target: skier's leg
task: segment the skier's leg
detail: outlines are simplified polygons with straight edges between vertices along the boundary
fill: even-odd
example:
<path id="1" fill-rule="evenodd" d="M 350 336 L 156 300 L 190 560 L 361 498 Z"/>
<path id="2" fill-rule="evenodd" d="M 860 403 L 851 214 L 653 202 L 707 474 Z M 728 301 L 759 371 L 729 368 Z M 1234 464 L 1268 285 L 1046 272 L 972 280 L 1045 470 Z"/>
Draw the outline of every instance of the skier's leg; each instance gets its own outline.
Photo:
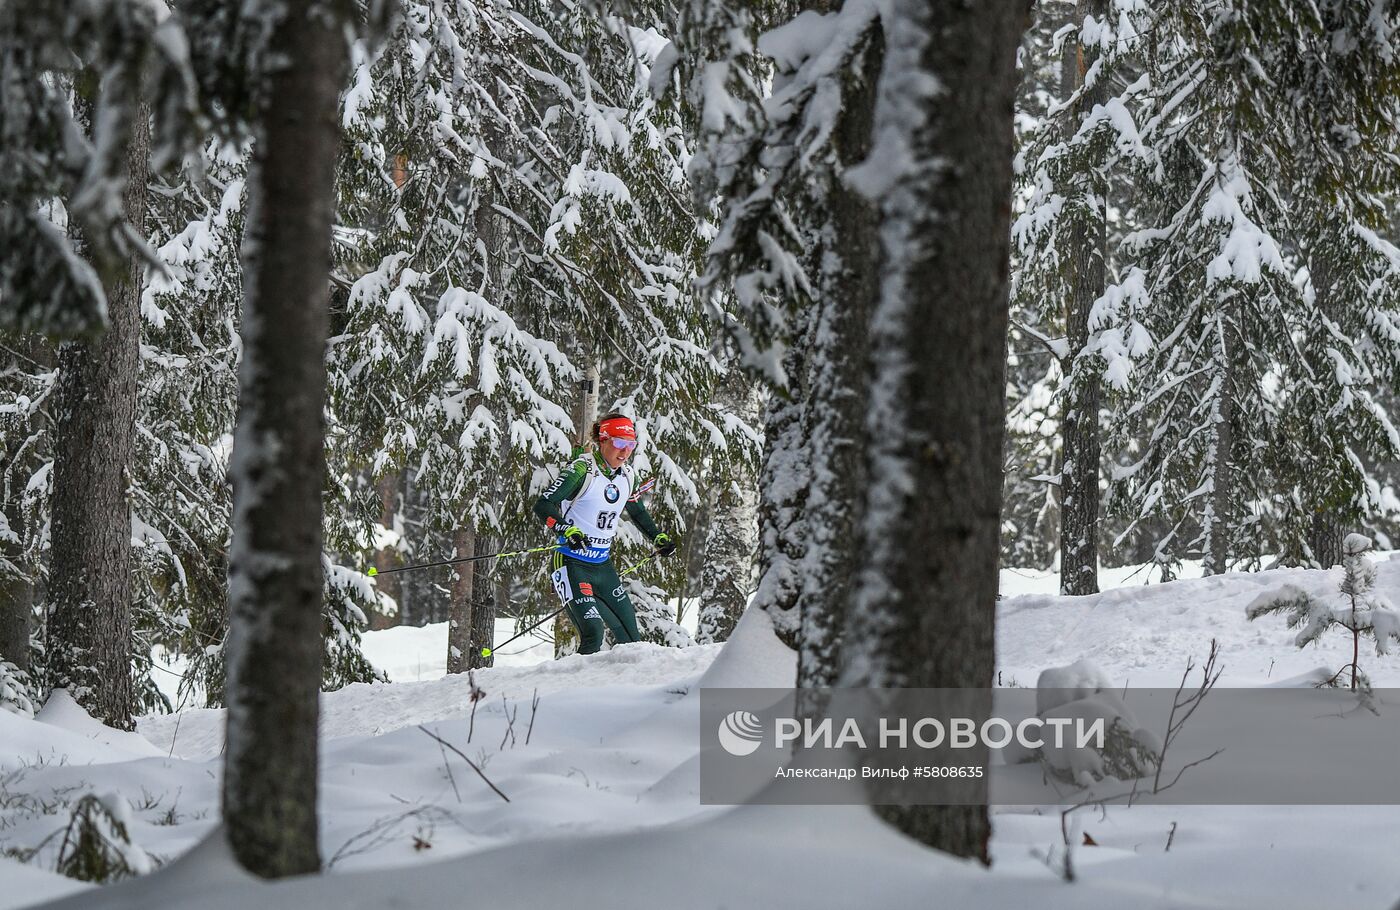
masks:
<path id="1" fill-rule="evenodd" d="M 580 639 L 579 654 L 592 654 L 600 650 L 603 641 L 604 625 L 599 609 L 599 603 L 588 580 L 586 569 L 581 563 L 556 554 L 554 561 L 555 569 L 551 576 L 556 592 L 563 602 L 570 617 L 579 633 Z"/>
<path id="2" fill-rule="evenodd" d="M 596 575 L 595 594 L 601 603 L 601 616 L 619 644 L 640 641 L 634 607 L 623 583 L 619 577 L 614 566 L 609 562 L 599 566 Z"/>

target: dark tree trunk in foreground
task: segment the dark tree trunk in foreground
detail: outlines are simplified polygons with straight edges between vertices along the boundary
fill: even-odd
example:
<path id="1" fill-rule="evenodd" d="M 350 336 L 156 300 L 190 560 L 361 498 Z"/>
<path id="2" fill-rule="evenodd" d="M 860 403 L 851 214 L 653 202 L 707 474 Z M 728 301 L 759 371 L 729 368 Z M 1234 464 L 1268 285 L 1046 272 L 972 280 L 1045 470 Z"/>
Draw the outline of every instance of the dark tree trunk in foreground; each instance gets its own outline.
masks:
<path id="1" fill-rule="evenodd" d="M 227 751 L 223 789 L 223 813 L 229 841 L 237 860 L 249 871 L 268 878 L 315 872 L 320 865 L 316 811 L 318 698 L 322 673 L 322 557 L 323 417 L 331 229 L 334 207 L 334 176 L 340 125 L 338 99 L 347 65 L 344 4 L 285 0 L 262 11 L 273 18 L 266 107 L 256 121 L 244 250 L 243 360 L 231 476 L 234 484 L 233 540 L 230 555 L 230 614 Z"/>
<path id="2" fill-rule="evenodd" d="M 60 349 L 54 444 L 48 635 L 48 663 L 54 687 L 64 687 L 90 714 L 111 726 L 131 730 L 136 707 L 131 670 L 130 564 L 131 516 L 127 493 L 134 440 L 143 262 L 133 253 L 117 280 L 107 285 L 109 328 L 96 340 L 67 342 Z M 125 216 L 136 232 L 144 234 L 150 141 L 148 113 L 143 105 L 133 119 L 126 160 L 127 182 L 123 195 Z"/>
<path id="3" fill-rule="evenodd" d="M 1097 594 L 1101 443 L 1099 421 L 1101 382 L 1098 355 L 1086 353 L 1090 335 L 1089 318 L 1094 303 L 1104 293 L 1107 190 L 1100 166 L 1080 177 L 1091 184 L 1081 189 L 1092 194 L 1097 204 L 1079 214 L 1079 228 L 1067 253 L 1070 293 L 1065 321 L 1069 351 L 1064 364 L 1066 376 L 1063 404 L 1063 464 L 1061 476 L 1061 594 L 1074 595 Z M 1082 89 L 1085 75 L 1099 53 L 1072 40 L 1067 42 L 1065 82 L 1071 91 Z M 1068 139 L 1107 94 L 1102 76 L 1067 113 L 1066 131 Z M 1104 20 L 1106 0 L 1080 0 L 1075 20 L 1082 23 L 1088 16 Z"/>
<path id="4" fill-rule="evenodd" d="M 843 652 L 843 684 L 900 687 L 990 687 L 993 682 L 995 601 L 997 597 L 1009 257 L 1014 59 L 1025 18 L 1025 0 L 988 0 L 975 4 L 930 4 L 923 0 L 895 0 L 892 21 L 886 22 L 887 55 L 880 91 L 875 167 L 862 174 L 862 184 L 882 201 L 885 277 L 872 335 L 874 366 L 868 422 L 871 465 L 864 550 L 868 555 Z M 986 805 L 970 806 L 881 806 L 879 812 L 908 835 L 941 850 L 986 861 L 990 826 Z M 970 765 L 987 762 L 985 750 L 965 757 Z"/>

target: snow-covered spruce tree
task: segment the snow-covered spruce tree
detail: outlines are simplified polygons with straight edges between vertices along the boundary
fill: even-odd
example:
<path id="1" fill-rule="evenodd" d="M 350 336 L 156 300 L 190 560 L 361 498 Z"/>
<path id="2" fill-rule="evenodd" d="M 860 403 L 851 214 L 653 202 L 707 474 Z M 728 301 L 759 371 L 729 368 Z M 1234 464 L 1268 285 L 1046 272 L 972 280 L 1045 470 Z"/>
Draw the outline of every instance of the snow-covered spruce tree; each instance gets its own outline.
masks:
<path id="1" fill-rule="evenodd" d="M 131 447 L 137 320 L 135 315 L 142 261 L 150 255 L 142 243 L 140 223 L 145 207 L 145 173 L 178 159 L 192 135 L 193 85 L 178 22 L 158 14 L 156 6 L 121 2 L 60 3 L 28 11 L 12 5 L 0 11 L 0 66 L 11 75 L 0 82 L 0 122 L 7 164 L 0 176 L 0 241 L 7 251 L 0 269 L 0 323 L 13 329 L 85 338 L 64 346 L 60 386 L 52 416 L 57 467 L 43 477 L 55 496 L 52 537 L 58 557 L 46 594 L 54 602 L 49 682 L 71 687 L 90 711 L 120 726 L 128 726 L 133 709 L 130 680 L 127 542 L 130 526 L 125 487 Z M 49 522 L 25 529 L 31 560 L 44 547 Z M 33 562 L 15 584 L 33 589 Z M 110 292 L 112 332 L 98 338 L 108 324 Z"/>
<path id="2" fill-rule="evenodd" d="M 548 118 L 548 104 L 559 108 L 559 125 L 543 131 L 563 157 L 551 170 L 564 179 L 545 218 L 541 239 L 553 265 L 543 274 L 554 289 L 548 305 L 556 313 L 570 311 L 581 353 L 592 358 L 600 370 L 599 410 L 631 413 L 638 421 L 640 447 L 632 462 L 639 474 L 657 481 L 647 503 L 661 527 L 686 534 L 685 519 L 699 503 L 698 484 L 706 473 L 725 479 L 752 459 L 754 431 L 737 423 L 713 392 L 727 369 L 709 350 L 710 328 L 690 289 L 702 246 L 682 167 L 688 156 L 677 97 L 655 97 L 649 88 L 664 76 L 666 38 L 659 4 L 633 4 L 625 20 L 576 7 L 553 12 L 543 3 L 531 20 L 554 40 L 530 45 L 544 52 L 531 66 L 542 74 L 530 96 Z M 685 570 L 681 560 L 654 561 L 639 571 L 646 581 L 672 591 L 680 589 Z M 659 641 L 676 638 L 676 631 L 661 613 L 653 625 L 641 611 L 638 622 L 644 638 Z M 631 561 L 651 549 L 629 522 L 621 532 L 622 558 Z"/>
<path id="3" fill-rule="evenodd" d="M 30 670 L 31 632 L 35 630 L 34 605 L 42 593 L 42 555 L 46 540 L 44 513 L 47 502 L 47 484 L 51 474 L 48 430 L 51 398 L 56 378 L 52 346 L 39 337 L 0 331 L 0 421 L 0 511 L 0 658 L 23 672 Z"/>
<path id="4" fill-rule="evenodd" d="M 863 428 L 866 394 L 867 327 L 875 300 L 878 273 L 874 206 L 845 183 L 845 173 L 869 153 L 876 84 L 885 41 L 875 5 L 862 2 L 808 8 L 784 23 L 780 7 L 759 9 L 781 23 L 758 38 L 756 46 L 773 68 L 772 97 L 762 98 L 758 78 L 765 64 L 753 59 L 754 11 L 717 4 L 690 6 L 679 49 L 702 138 L 690 171 L 699 195 L 718 200 L 723 213 L 701 282 L 746 367 L 778 387 L 769 404 L 766 448 L 760 482 L 760 581 L 755 603 L 772 614 L 778 633 L 798 649 L 798 683 L 805 688 L 831 684 L 839 667 L 842 618 L 853 592 L 857 514 L 850 506 L 864 489 Z"/>
<path id="5" fill-rule="evenodd" d="M 714 503 L 706 531 L 700 574 L 701 587 L 696 639 L 703 644 L 727 640 L 743 613 L 754 590 L 757 546 L 757 489 L 755 472 L 749 469 L 728 477 L 716 473 L 712 481 L 719 488 L 708 491 Z M 759 424 L 762 394 L 737 368 L 724 381 L 718 393 L 736 417 L 751 426 Z"/>
<path id="6" fill-rule="evenodd" d="M 789 328 L 784 317 L 807 287 L 800 268 L 769 270 L 753 253 L 732 242 L 714 243 L 716 229 L 707 217 L 699 226 L 722 258 L 705 270 L 711 311 L 735 338 L 737 363 L 783 391 L 770 397 L 764 416 L 764 441 L 759 481 L 759 558 L 761 578 L 753 604 L 769 613 L 779 637 L 796 648 L 801 617 L 796 605 L 802 581 L 798 567 L 806 544 L 794 525 L 804 496 L 811 453 L 802 434 L 804 344 L 792 343 L 801 323 Z M 754 4 L 685 0 L 677 4 L 677 30 L 665 60 L 675 73 L 659 66 L 652 88 L 659 93 L 674 81 L 679 85 L 694 153 L 687 170 L 697 209 L 723 221 L 728 210 L 752 192 L 761 176 L 757 161 L 767 123 L 764 110 L 765 82 L 772 68 L 755 48 L 758 36 L 768 25 L 789 20 L 796 6 L 785 1 Z M 786 196 L 767 200 L 758 219 L 773 252 L 780 252 L 779 237 L 792 247 L 804 248 L 803 236 L 789 216 Z M 748 273 L 741 285 L 747 319 L 741 324 L 729 310 L 729 275 Z M 724 259 L 732 253 L 750 259 L 730 272 Z M 785 253 L 784 267 L 796 262 Z"/>
<path id="7" fill-rule="evenodd" d="M 1147 325 L 1156 345 L 1119 425 L 1113 507 L 1137 534 L 1156 522 L 1153 547 L 1161 563 L 1199 552 L 1212 573 L 1274 549 L 1286 559 L 1317 562 L 1310 539 L 1337 538 L 1337 517 L 1372 513 L 1384 499 L 1365 465 L 1387 459 L 1396 439 L 1375 396 L 1394 369 L 1394 330 L 1390 251 L 1374 232 L 1374 207 L 1385 184 L 1369 175 L 1369 156 L 1386 160 L 1393 110 L 1391 66 L 1392 14 L 1377 16 L 1345 5 L 1241 4 L 1223 1 L 1199 7 L 1164 6 L 1151 29 L 1146 65 L 1154 87 L 1136 121 L 1156 160 L 1139 181 L 1137 255 L 1153 305 Z"/>
<path id="8" fill-rule="evenodd" d="M 1020 0 L 966 6 L 934 5 L 913 1 L 893 4 L 884 28 L 886 43 L 872 153 L 852 179 L 880 206 L 884 272 L 872 325 L 873 364 L 867 422 L 869 484 L 858 545 L 866 560 L 847 619 L 841 685 L 890 687 L 991 687 L 997 593 L 1013 143 L 1011 114 L 1016 84 L 1015 55 L 1029 10 Z M 985 806 L 881 806 L 876 810 L 906 834 L 947 852 L 986 861 L 990 826 Z"/>
<path id="9" fill-rule="evenodd" d="M 654 32 L 608 17 L 491 3 L 412 4 L 381 56 L 361 59 L 347 104 L 350 145 L 361 175 L 342 185 L 342 268 L 355 276 L 333 351 L 333 405 L 348 464 L 363 463 L 374 473 L 408 465 L 418 486 L 435 488 L 440 508 L 426 529 L 443 546 L 464 525 L 480 538 L 544 543 L 527 505 L 572 448 L 573 423 L 560 403 L 586 366 L 567 356 L 589 350 L 602 361 L 605 403 L 636 412 L 642 436 L 637 469 L 661 475 L 662 514 L 697 499 L 693 481 L 681 466 L 712 447 L 713 429 L 727 424 L 708 394 L 722 370 L 705 349 L 705 326 L 687 293 L 696 247 L 680 166 L 685 154 L 676 113 L 646 92 L 650 62 L 663 44 Z M 391 177 L 396 163 L 408 171 L 401 188 Z"/>
<path id="10" fill-rule="evenodd" d="M 1281 107 L 1296 149 L 1289 163 L 1289 198 L 1298 257 L 1307 267 L 1296 329 L 1297 353 L 1280 364 L 1281 409 L 1277 454 L 1282 489 L 1293 491 L 1279 505 L 1274 549 L 1290 563 L 1328 567 L 1342 562 L 1345 530 L 1394 515 L 1373 466 L 1400 459 L 1400 439 L 1382 397 L 1400 383 L 1400 252 L 1386 238 L 1388 204 L 1400 188 L 1393 163 L 1397 149 L 1395 124 L 1400 114 L 1400 58 L 1396 44 L 1400 10 L 1366 10 L 1352 4 L 1328 3 L 1308 8 L 1250 12 L 1281 33 L 1271 65 L 1277 87 L 1290 102 Z"/>
<path id="11" fill-rule="evenodd" d="M 1343 577 L 1339 588 L 1340 598 L 1316 597 L 1291 584 L 1260 595 L 1245 608 L 1249 621 L 1270 614 L 1285 614 L 1288 628 L 1301 628 L 1293 640 L 1298 649 L 1317 642 L 1325 632 L 1335 624 L 1351 633 L 1353 647 L 1351 661 L 1339 668 L 1325 684 L 1333 685 L 1349 672 L 1351 690 L 1371 690 L 1369 679 L 1359 666 L 1359 647 L 1362 636 L 1369 636 L 1375 641 L 1377 655 L 1387 654 L 1392 640 L 1400 642 L 1400 613 L 1375 587 L 1376 568 L 1366 554 L 1372 549 L 1371 539 L 1355 533 L 1346 536 L 1343 552 Z"/>
<path id="12" fill-rule="evenodd" d="M 1054 406 L 1056 388 L 1060 385 L 1058 359 L 1013 326 L 1010 330 L 1007 357 L 1007 405 L 1001 549 L 1003 566 L 1052 570 L 1059 547 L 1059 501 L 1058 497 L 1059 425 Z"/>
<path id="13" fill-rule="evenodd" d="M 1130 272 L 1124 285 L 1108 286 L 1110 187 L 1120 179 L 1121 161 L 1147 157 L 1128 109 L 1134 95 L 1145 90 L 1147 80 L 1126 78 L 1141 44 L 1139 29 L 1147 27 L 1140 4 L 1080 0 L 1069 23 L 1056 31 L 1049 53 L 1061 58 L 1059 98 L 1027 140 L 1017 162 L 1028 198 L 1013 230 L 1019 252 L 1015 293 L 1020 308 L 1035 317 L 1035 326 L 1022 326 L 1017 334 L 1037 338 L 1056 359 L 1061 378 L 1056 400 L 1061 443 L 1059 468 L 1061 592 L 1067 595 L 1097 593 L 1101 432 L 1099 418 L 1102 382 L 1123 385 L 1133 356 L 1143 353 L 1146 336 L 1134 317 L 1140 280 Z"/>
<path id="14" fill-rule="evenodd" d="M 335 165 L 340 132 L 339 99 L 349 53 L 344 36 L 352 21 L 348 4 L 301 0 L 256 5 L 250 13 L 266 30 L 266 55 L 255 70 L 250 123 L 255 138 L 243 248 L 244 296 L 238 413 L 230 471 L 233 483 L 233 533 L 229 556 L 228 731 L 221 811 L 230 847 L 241 866 L 267 879 L 319 870 L 316 815 L 318 700 L 321 682 L 323 569 L 322 562 L 323 414 L 326 384 L 325 352 Z"/>
<path id="15" fill-rule="evenodd" d="M 180 22 L 173 16 L 158 17 L 156 5 L 117 0 L 60 0 L 36 6 L 6 4 L 0 11 L 0 66 L 7 75 L 0 83 L 0 129 L 6 163 L 0 177 L 0 325 L 6 328 L 66 336 L 97 333 L 107 322 L 102 276 L 115 283 L 134 254 L 143 254 L 141 235 L 125 217 L 124 178 L 132 130 L 147 128 L 139 109 L 145 101 L 156 114 L 150 156 L 153 171 L 179 161 L 193 136 L 194 87 Z M 74 95 L 93 99 L 96 106 L 82 112 L 72 103 Z M 84 255 L 78 255 L 72 238 L 83 237 Z"/>
<path id="16" fill-rule="evenodd" d="M 1045 311 L 1038 300 L 1016 290 L 1024 280 L 1020 244 L 1012 244 L 1013 293 L 1007 355 L 1007 409 L 1002 522 L 1002 564 L 1051 570 L 1059 547 L 1059 495 L 1060 434 L 1055 402 L 1062 376 L 1059 357 L 1041 339 L 1064 334 L 1058 323 L 1052 328 L 1044 321 Z M 1061 100 L 1063 54 L 1052 53 L 1056 35 L 1073 19 L 1076 5 L 1068 0 L 1035 4 L 1033 25 L 1024 35 L 1018 59 L 1019 78 L 1015 126 L 1019 180 L 1014 212 L 1023 213 L 1030 201 L 1029 181 L 1025 180 L 1025 151 L 1036 138 L 1049 134 L 1050 110 L 1056 110 Z"/>
<path id="17" fill-rule="evenodd" d="M 227 578 L 231 512 L 228 466 L 237 399 L 238 333 L 242 279 L 238 256 L 242 236 L 246 157 L 242 151 L 215 138 L 180 179 L 152 184 L 150 238 L 163 267 L 152 271 L 142 299 L 142 349 L 132 507 L 142 546 L 133 546 L 138 616 L 167 652 L 185 657 L 187 669 L 181 684 L 182 700 L 201 692 L 208 707 L 224 704 L 224 643 L 227 632 Z"/>
<path id="18" fill-rule="evenodd" d="M 1271 87 L 1252 62 L 1257 49 L 1223 3 L 1206 8 L 1164 7 L 1155 18 L 1144 66 L 1152 91 L 1143 93 L 1136 119 L 1144 145 L 1152 150 L 1141 167 L 1134 207 L 1139 228 L 1125 240 L 1125 253 L 1137 266 L 1132 296 L 1152 302 L 1138 311 L 1153 345 L 1129 382 L 1121 418 L 1114 425 L 1111 507 L 1126 523 L 1118 542 L 1140 532 L 1152 533 L 1153 560 L 1167 567 L 1186 554 L 1202 556 L 1206 573 L 1222 572 L 1235 562 L 1258 554 L 1257 507 L 1271 493 L 1257 441 L 1268 438 L 1275 404 L 1267 398 L 1265 378 L 1290 343 L 1290 314 L 1296 311 L 1297 292 L 1281 244 L 1288 231 L 1286 212 L 1279 200 L 1281 138 L 1267 114 Z"/>

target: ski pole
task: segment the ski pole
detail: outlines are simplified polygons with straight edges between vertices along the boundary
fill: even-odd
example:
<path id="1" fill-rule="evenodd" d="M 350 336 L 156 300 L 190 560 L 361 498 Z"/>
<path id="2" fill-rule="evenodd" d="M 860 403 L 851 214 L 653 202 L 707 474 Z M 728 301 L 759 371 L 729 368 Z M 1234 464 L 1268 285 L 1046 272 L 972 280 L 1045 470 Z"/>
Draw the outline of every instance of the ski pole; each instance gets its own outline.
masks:
<path id="1" fill-rule="evenodd" d="M 629 568 L 624 568 L 622 575 L 629 575 L 640 568 L 644 566 L 652 560 L 657 559 L 657 555 L 662 550 L 652 550 L 651 555 L 639 563 L 635 563 Z"/>
<path id="2" fill-rule="evenodd" d="M 532 631 L 555 617 L 566 609 L 566 605 L 560 607 L 538 622 L 495 647 L 503 647 Z M 653 551 L 650 555 L 624 571 L 621 575 L 626 576 L 658 555 L 658 551 Z M 494 648 L 490 647 L 483 647 L 481 653 L 482 657 L 490 657 L 493 652 Z"/>
<path id="3" fill-rule="evenodd" d="M 366 574 L 372 577 L 400 572 L 472 562 L 487 559 L 508 557 L 553 551 L 559 549 L 559 544 L 516 551 L 505 551 L 496 553 L 464 557 L 429 563 L 404 566 L 381 570 L 371 566 Z"/>

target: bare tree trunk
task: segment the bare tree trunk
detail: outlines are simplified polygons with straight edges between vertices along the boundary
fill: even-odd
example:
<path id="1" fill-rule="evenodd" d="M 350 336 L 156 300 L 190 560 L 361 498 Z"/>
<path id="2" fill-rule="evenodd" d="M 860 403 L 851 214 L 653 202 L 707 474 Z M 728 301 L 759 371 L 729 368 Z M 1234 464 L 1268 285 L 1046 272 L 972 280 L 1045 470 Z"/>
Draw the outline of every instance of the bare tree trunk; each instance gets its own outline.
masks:
<path id="1" fill-rule="evenodd" d="M 476 568 L 472 594 L 471 627 L 468 639 L 467 666 L 472 669 L 493 665 L 493 657 L 483 656 L 482 651 L 493 647 L 498 587 L 495 577 L 500 572 L 495 560 L 483 560 L 474 564 Z M 500 540 L 489 537 L 478 537 L 475 554 L 481 556 L 500 550 Z"/>
<path id="2" fill-rule="evenodd" d="M 465 672 L 471 667 L 470 656 L 472 650 L 473 608 L 473 596 L 476 562 L 459 563 L 451 568 L 452 576 L 448 636 L 447 673 L 452 674 Z M 454 544 L 454 560 L 476 555 L 476 534 L 470 526 L 464 526 L 455 530 L 453 538 Z"/>
<path id="3" fill-rule="evenodd" d="M 1082 228 L 1066 253 L 1069 262 L 1071 293 L 1065 318 L 1069 351 L 1065 360 L 1066 378 L 1062 405 L 1063 419 L 1062 432 L 1064 459 L 1061 475 L 1061 594 L 1080 595 L 1097 593 L 1101 444 L 1099 422 L 1101 379 L 1096 355 L 1088 353 L 1090 313 L 1095 302 L 1104 293 L 1107 186 L 1098 167 L 1088 177 L 1096 204 L 1080 218 Z M 1066 131 L 1072 135 L 1086 115 L 1105 99 L 1107 93 L 1102 76 L 1093 87 L 1087 89 L 1066 115 Z M 1072 90 L 1082 89 L 1095 54 L 1076 42 L 1068 42 L 1067 63 Z M 1103 21 L 1107 0 L 1080 0 L 1076 17 L 1080 23 L 1090 16 Z"/>
<path id="4" fill-rule="evenodd" d="M 140 330 L 140 301 L 144 262 L 133 253 L 119 279 L 107 287 L 109 326 L 97 340 L 65 343 L 60 349 L 54 448 L 47 660 L 53 686 L 67 689 L 88 712 L 110 726 L 132 730 L 136 707 L 131 667 L 132 643 L 130 608 L 131 513 L 127 494 L 134 441 Z M 125 217 L 139 234 L 144 234 L 150 146 L 149 113 L 143 105 L 133 119 L 126 157 Z"/>
<path id="5" fill-rule="evenodd" d="M 369 618 L 370 630 L 382 630 L 403 623 L 402 595 L 403 591 L 402 576 L 398 573 L 376 576 L 376 583 L 379 590 L 394 600 L 399 609 L 391 616 L 372 609 Z M 381 507 L 380 523 L 388 530 L 393 529 L 398 508 L 398 495 L 402 474 L 392 473 L 381 477 L 376 485 Z M 380 572 L 398 566 L 403 562 L 398 551 L 392 548 L 385 548 L 374 552 L 374 566 Z"/>
<path id="6" fill-rule="evenodd" d="M 1341 564 L 1344 540 L 1347 534 L 1346 528 L 1338 518 L 1335 512 L 1325 510 L 1316 512 L 1312 515 L 1309 533 L 1309 548 L 1318 567 L 1329 568 Z"/>
<path id="7" fill-rule="evenodd" d="M 885 262 L 881 301 L 872 326 L 874 366 L 868 424 L 870 480 L 862 545 L 867 557 L 843 650 L 843 685 L 990 689 L 993 682 L 995 602 L 997 595 L 1009 259 L 1014 61 L 1025 18 L 1025 0 L 986 0 L 977 4 L 930 4 L 922 0 L 896 0 L 885 30 L 888 42 L 876 132 L 904 167 L 861 175 L 882 203 Z M 883 806 L 877 810 L 905 833 L 935 848 L 986 862 L 990 825 L 986 806 Z M 986 763 L 985 747 L 965 757 L 970 764 Z"/>
<path id="8" fill-rule="evenodd" d="M 1354 504 L 1335 502 L 1335 493 L 1326 488 L 1331 484 L 1318 484 L 1304 492 L 1310 494 L 1306 500 L 1311 508 L 1310 525 L 1307 534 L 1307 544 L 1313 564 L 1321 568 L 1330 568 L 1342 562 L 1347 520 L 1356 518 Z M 1313 285 L 1315 306 L 1330 320 L 1336 321 L 1335 267 L 1331 258 L 1327 254 L 1325 244 L 1317 244 L 1320 248 L 1309 257 L 1310 278 Z M 1332 368 L 1330 364 L 1320 363 L 1313 368 L 1325 371 Z"/>
<path id="9" fill-rule="evenodd" d="M 1220 574 L 1228 570 L 1230 555 L 1230 528 L 1233 515 L 1234 483 L 1233 447 L 1234 373 L 1234 353 L 1225 336 L 1225 321 L 1222 316 L 1217 323 L 1218 356 L 1223 374 L 1218 395 L 1219 405 L 1215 420 L 1212 461 L 1209 467 L 1212 490 L 1209 496 L 1210 509 L 1207 547 L 1203 561 L 1203 574 L 1207 576 Z M 1222 302 L 1221 307 L 1231 306 L 1228 302 Z"/>
<path id="10" fill-rule="evenodd" d="M 271 20 L 267 100 L 256 121 L 243 251 L 244 291 L 239 407 L 231 466 L 234 500 L 229 592 L 231 625 L 228 650 L 228 731 L 222 807 L 229 842 L 240 865 L 268 879 L 317 871 L 320 866 L 317 817 L 317 726 L 323 650 L 322 488 L 324 471 L 323 422 L 331 231 L 334 214 L 334 178 L 339 139 L 339 94 L 347 68 L 345 4 L 327 4 L 314 0 L 283 0 L 258 11 Z"/>

